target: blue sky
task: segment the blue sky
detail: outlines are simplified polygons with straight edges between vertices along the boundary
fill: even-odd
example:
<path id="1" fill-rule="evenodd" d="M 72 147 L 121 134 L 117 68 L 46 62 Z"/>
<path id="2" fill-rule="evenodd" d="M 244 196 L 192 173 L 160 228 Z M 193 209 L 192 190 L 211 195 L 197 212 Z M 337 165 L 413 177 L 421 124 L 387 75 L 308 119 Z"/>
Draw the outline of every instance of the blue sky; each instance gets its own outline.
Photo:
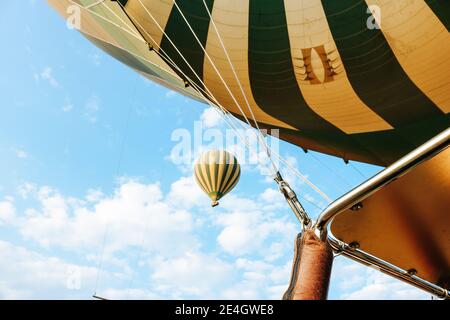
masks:
<path id="1" fill-rule="evenodd" d="M 107 298 L 224 298 L 279 299 L 286 288 L 290 273 L 294 238 L 300 227 L 273 183 L 254 166 L 245 166 L 238 186 L 213 210 L 193 180 L 191 166 L 173 164 L 170 156 L 176 142 L 171 139 L 173 132 L 181 129 L 192 133 L 195 121 L 202 121 L 205 127 L 225 132 L 227 126 L 206 106 L 150 82 L 96 48 L 75 31 L 66 29 L 65 21 L 43 1 L 8 1 L 0 13 L 0 32 L 4 41 L 0 56 L 0 153 L 0 298 L 50 298 L 89 299 L 94 292 Z M 306 154 L 295 146 L 280 141 L 279 152 L 328 195 L 334 199 L 377 172 L 381 168 L 358 163 L 348 166 L 340 159 L 312 152 Z M 335 261 L 330 293 L 332 299 L 359 298 L 428 298 L 422 292 L 339 257 Z M 299 194 L 321 207 L 326 204 L 321 198 L 283 167 L 282 172 Z M 304 205 L 313 217 L 319 210 L 308 202 Z"/>

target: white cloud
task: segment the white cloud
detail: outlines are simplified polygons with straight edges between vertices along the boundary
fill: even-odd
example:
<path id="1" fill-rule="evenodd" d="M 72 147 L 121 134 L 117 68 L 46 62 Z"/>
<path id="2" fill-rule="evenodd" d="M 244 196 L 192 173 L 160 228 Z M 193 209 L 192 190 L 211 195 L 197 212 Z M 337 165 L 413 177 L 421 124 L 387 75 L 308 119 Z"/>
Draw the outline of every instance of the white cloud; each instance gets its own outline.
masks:
<path id="1" fill-rule="evenodd" d="M 209 207 L 209 200 L 198 188 L 191 177 L 184 177 L 174 182 L 166 196 L 162 192 L 159 184 L 143 184 L 136 181 L 122 180 L 113 195 L 106 195 L 97 189 L 89 189 L 82 199 L 64 196 L 53 188 L 26 183 L 20 186 L 19 194 L 30 202 L 38 204 L 10 217 L 17 231 L 26 239 L 56 253 L 62 247 L 65 252 L 83 256 L 93 267 L 98 264 L 103 238 L 107 229 L 106 243 L 103 259 L 103 268 L 118 281 L 114 287 L 111 281 L 101 280 L 99 295 L 109 298 L 263 298 L 279 298 L 289 278 L 290 261 L 281 260 L 282 269 L 276 260 L 284 253 L 291 251 L 292 241 L 281 240 L 296 233 L 295 227 L 266 211 L 257 201 L 233 196 L 214 212 Z M 199 234 L 203 228 L 197 229 L 200 220 L 214 231 L 208 236 L 214 248 L 205 248 Z M 226 239 L 226 234 L 238 228 L 242 222 L 243 232 L 250 233 L 249 238 L 244 235 L 236 243 L 234 239 Z M 40 292 L 31 287 L 30 292 L 20 294 L 24 297 L 31 297 Z M 253 260 L 235 259 L 232 255 L 239 255 L 243 252 Z M 22 287 L 14 283 L 7 287 L 12 293 Z M 129 287 L 131 277 L 140 277 L 135 286 Z M 133 263 L 132 259 L 139 250 L 142 257 Z M 226 248 L 231 255 L 224 255 L 220 248 Z M 86 299 L 92 292 L 83 292 Z M 67 292 L 61 297 L 71 297 Z M 235 206 L 243 210 L 234 211 Z"/>
<path id="2" fill-rule="evenodd" d="M 92 123 L 96 123 L 98 120 L 98 113 L 100 109 L 100 106 L 101 102 L 99 97 L 95 95 L 92 95 L 86 103 L 85 106 L 84 111 L 84 115 L 88 120 L 88 121 Z"/>
<path id="3" fill-rule="evenodd" d="M 287 216 L 281 217 L 272 212 L 271 207 L 248 199 L 239 198 L 233 195 L 229 195 L 223 207 L 231 211 L 230 213 L 216 215 L 216 223 L 223 227 L 217 239 L 219 244 L 225 252 L 237 256 L 241 256 L 257 252 L 261 254 L 266 260 L 274 260 L 291 247 L 291 241 L 295 236 L 298 231 L 297 226 L 293 222 L 289 221 Z M 279 243 L 285 243 L 281 247 Z"/>
<path id="4" fill-rule="evenodd" d="M 91 61 L 91 62 L 94 66 L 98 66 L 97 67 L 101 65 L 101 55 L 97 54 L 99 53 L 94 53 L 89 56 L 89 57 Z"/>
<path id="5" fill-rule="evenodd" d="M 202 206 L 206 207 L 210 204 L 207 196 L 206 196 L 197 184 L 192 176 L 187 177 L 182 177 L 171 185 L 170 191 L 167 197 L 168 203 L 175 207 L 183 207 L 189 209 L 195 206 Z"/>
<path id="6" fill-rule="evenodd" d="M 107 252 L 114 252 L 130 246 L 144 247 L 148 251 L 169 252 L 176 253 L 188 247 L 193 249 L 197 245 L 190 233 L 193 224 L 191 214 L 183 209 L 173 209 L 163 202 L 163 197 L 158 184 L 145 185 L 134 181 L 130 181 L 121 185 L 112 197 L 102 197 L 98 194 L 88 193 L 86 201 L 92 203 L 88 206 L 83 206 L 84 200 L 65 198 L 56 191 L 46 187 L 39 188 L 34 195 L 41 207 L 26 210 L 26 217 L 21 217 L 19 231 L 25 237 L 47 247 L 60 247 L 76 249 L 82 248 L 99 247 L 106 231 L 108 235 L 106 248 Z"/>
<path id="7" fill-rule="evenodd" d="M 165 95 L 165 97 L 169 99 L 175 96 L 176 96 L 177 92 L 176 92 L 172 90 L 168 91 Z"/>
<path id="8" fill-rule="evenodd" d="M 291 266 L 289 262 L 281 265 L 273 264 L 258 260 L 238 259 L 232 262 L 223 260 L 212 254 L 188 252 L 182 256 L 171 259 L 160 259 L 155 265 L 156 271 L 151 278 L 155 281 L 152 288 L 164 297 L 175 299 L 186 297 L 208 299 L 280 299 L 287 287 Z"/>
<path id="9" fill-rule="evenodd" d="M 358 300 L 411 300 L 430 299 L 430 295 L 418 289 L 394 279 L 389 278 L 378 271 L 368 269 L 370 270 L 366 270 L 366 281 L 364 286 L 352 292 L 341 295 L 343 299 Z"/>
<path id="10" fill-rule="evenodd" d="M 56 256 L 61 248 L 72 257 L 82 257 L 87 263 L 85 267 L 54 257 L 50 257 L 0 241 L 0 260 L 13 262 L 7 266 L 0 266 L 0 271 L 8 280 L 0 284 L 0 297 L 34 298 L 38 297 L 89 298 L 92 293 L 94 276 L 106 230 L 103 270 L 98 294 L 106 298 L 131 298 L 140 299 L 173 298 L 279 299 L 287 288 L 292 265 L 293 243 L 299 227 L 290 215 L 281 216 L 283 199 L 279 200 L 275 189 L 267 189 L 253 199 L 242 198 L 230 193 L 216 209 L 209 208 L 209 202 L 190 177 L 183 177 L 173 183 L 165 195 L 158 183 L 146 184 L 131 180 L 122 180 L 112 195 L 105 194 L 97 189 L 89 189 L 81 199 L 63 195 L 53 188 L 26 183 L 19 187 L 19 195 L 38 204 L 20 212 L 14 205 L 14 198 L 5 198 L 0 204 L 0 221 L 6 221 L 31 243 L 40 245 Z M 357 299 L 392 299 L 427 298 L 426 294 L 359 265 L 337 258 L 333 269 L 332 288 L 337 294 L 332 298 Z M 82 290 L 67 290 L 69 270 L 82 270 Z M 203 221 L 199 228 L 198 221 Z"/>
<path id="11" fill-rule="evenodd" d="M 270 188 L 268 188 L 262 192 L 259 196 L 259 198 L 265 205 L 269 210 L 274 210 L 278 209 L 279 210 L 285 208 L 286 204 L 286 201 L 284 197 L 278 189 Z"/>
<path id="12" fill-rule="evenodd" d="M 25 182 L 18 187 L 18 192 L 20 196 L 24 199 L 27 199 L 29 195 L 35 192 L 37 187 L 36 186 L 36 185 L 30 182 Z"/>
<path id="13" fill-rule="evenodd" d="M 97 189 L 89 189 L 87 192 L 86 196 L 86 200 L 90 202 L 97 202 L 101 200 L 104 196 L 103 192 L 101 190 Z"/>
<path id="14" fill-rule="evenodd" d="M 51 86 L 55 88 L 59 87 L 59 85 L 58 81 L 54 78 L 53 73 L 53 71 L 51 67 L 45 67 L 37 77 L 48 82 Z"/>
<path id="15" fill-rule="evenodd" d="M 354 300 L 369 300 L 378 299 L 385 300 L 402 299 L 400 300 L 410 299 L 414 300 L 421 299 L 430 299 L 430 295 L 425 292 L 405 283 L 399 281 L 380 272 L 344 258 L 338 257 L 334 262 L 331 283 L 331 289 L 341 292 L 334 298 Z"/>
<path id="16" fill-rule="evenodd" d="M 67 104 L 65 104 L 61 109 L 62 111 L 67 113 L 68 112 L 72 111 L 73 109 L 73 105 L 69 103 Z"/>
<path id="17" fill-rule="evenodd" d="M 207 255 L 196 252 L 186 252 L 184 255 L 170 259 L 160 259 L 154 263 L 155 271 L 151 278 L 156 281 L 158 287 L 162 288 L 165 293 L 170 293 L 172 298 L 180 298 L 187 295 L 201 297 L 207 299 L 221 291 L 214 288 L 226 286 L 229 282 L 233 280 L 234 273 L 232 265 L 221 260 L 211 255 Z"/>
<path id="18" fill-rule="evenodd" d="M 208 128 L 215 127 L 221 124 L 222 124 L 222 119 L 219 113 L 215 108 L 211 107 L 204 110 L 200 118 L 206 128 Z"/>
<path id="19" fill-rule="evenodd" d="M 12 199 L 8 198 L 3 201 L 0 201 L 0 226 L 8 224 L 14 221 L 16 214 L 16 209 L 13 203 Z"/>
<path id="20" fill-rule="evenodd" d="M 12 244 L 4 241 L 0 241 L 0 260 L 9 262 L 0 264 L 0 272 L 2 279 L 0 283 L 0 299 L 37 299 L 41 298 L 52 299 L 60 299 L 63 295 L 67 298 L 81 298 L 86 297 L 86 290 L 93 288 L 96 272 L 95 268 L 76 265 L 64 261 L 58 258 L 46 256 Z"/>
<path id="21" fill-rule="evenodd" d="M 25 150 L 19 149 L 17 150 L 15 150 L 16 156 L 21 159 L 25 159 L 29 157 L 29 155 Z"/>
<path id="22" fill-rule="evenodd" d="M 222 297 L 226 299 L 274 299 L 279 300 L 288 287 L 291 266 L 290 261 L 284 264 L 269 264 L 265 262 L 252 260 L 238 259 L 235 264 L 239 271 L 243 273 L 242 280 L 224 289 Z"/>
<path id="23" fill-rule="evenodd" d="M 147 289 L 135 288 L 118 289 L 114 288 L 108 288 L 101 291 L 101 296 L 110 300 L 129 300 L 127 299 L 136 300 L 144 300 L 159 299 L 160 297 L 155 293 Z"/>
<path id="24" fill-rule="evenodd" d="M 262 141 L 258 137 L 257 131 L 253 129 L 249 129 L 243 130 L 239 129 L 239 134 L 234 131 L 226 131 L 233 133 L 226 137 L 225 149 L 236 156 L 241 165 L 242 172 L 256 172 L 267 179 L 264 180 L 273 184 L 273 177 L 274 173 L 272 164 L 270 159 L 267 155 L 266 148 Z M 274 151 L 278 151 L 278 145 L 274 143 L 267 146 Z M 279 167 L 277 159 L 273 158 L 276 167 Z M 234 137 L 236 139 L 231 139 L 228 137 Z M 242 140 L 242 139 L 246 139 L 246 143 Z"/>

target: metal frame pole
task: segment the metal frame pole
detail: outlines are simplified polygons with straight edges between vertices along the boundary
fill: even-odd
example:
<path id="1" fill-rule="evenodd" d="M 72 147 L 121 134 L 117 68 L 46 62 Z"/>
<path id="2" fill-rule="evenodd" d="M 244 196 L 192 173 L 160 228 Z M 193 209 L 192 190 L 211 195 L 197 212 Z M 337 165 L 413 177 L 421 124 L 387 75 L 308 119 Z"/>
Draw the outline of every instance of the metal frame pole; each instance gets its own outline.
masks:
<path id="1" fill-rule="evenodd" d="M 337 239 L 328 231 L 330 224 L 334 217 L 362 201 L 372 194 L 406 173 L 425 161 L 429 160 L 450 146 L 450 127 L 413 151 L 397 161 L 372 178 L 368 180 L 331 204 L 322 212 L 314 226 L 315 230 L 323 240 L 327 240 L 335 252 L 340 253 L 354 260 L 370 266 L 399 280 L 406 282 L 441 298 L 446 299 L 450 299 L 450 294 L 448 289 L 429 282 L 409 272 L 371 255 L 363 251 Z"/>

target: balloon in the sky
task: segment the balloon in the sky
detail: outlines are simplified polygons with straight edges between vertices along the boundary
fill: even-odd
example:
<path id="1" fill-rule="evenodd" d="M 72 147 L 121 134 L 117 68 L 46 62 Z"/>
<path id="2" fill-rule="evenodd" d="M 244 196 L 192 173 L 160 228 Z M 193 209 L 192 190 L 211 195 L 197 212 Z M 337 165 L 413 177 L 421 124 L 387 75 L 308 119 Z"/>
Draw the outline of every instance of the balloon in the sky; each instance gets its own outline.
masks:
<path id="1" fill-rule="evenodd" d="M 221 198 L 235 187 L 239 180 L 241 171 L 240 166 L 236 158 L 231 154 L 226 151 L 213 150 L 204 153 L 195 164 L 194 171 L 195 179 L 203 191 L 209 196 L 212 201 L 212 207 L 219 205 L 218 200 Z"/>
<path id="2" fill-rule="evenodd" d="M 100 2 L 78 0 L 83 9 L 79 30 L 99 47 L 152 80 L 192 97 L 198 96 L 195 86 L 208 93 L 208 99 L 217 102 L 237 117 L 243 118 L 239 105 L 247 118 L 251 119 L 250 107 L 260 127 L 268 129 L 279 128 L 280 138 L 302 147 L 348 159 L 383 165 L 389 164 L 450 126 L 450 1 L 440 0 L 364 0 L 139 0 L 127 0 Z M 48 0 L 64 15 L 70 19 L 67 9 L 75 1 L 65 0 Z M 120 79 L 116 79 L 120 89 Z"/>

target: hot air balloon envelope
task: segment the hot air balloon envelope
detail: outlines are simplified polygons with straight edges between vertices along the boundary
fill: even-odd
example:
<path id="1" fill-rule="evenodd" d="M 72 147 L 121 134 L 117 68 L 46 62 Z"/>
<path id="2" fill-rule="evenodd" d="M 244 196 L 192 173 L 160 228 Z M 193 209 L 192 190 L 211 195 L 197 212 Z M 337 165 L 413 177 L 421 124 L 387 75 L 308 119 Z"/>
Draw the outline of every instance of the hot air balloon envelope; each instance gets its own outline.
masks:
<path id="1" fill-rule="evenodd" d="M 80 30 L 88 39 L 113 56 L 150 79 L 198 100 L 199 93 L 191 86 L 186 86 L 186 80 L 204 91 L 208 90 L 221 105 L 237 117 L 243 118 L 239 104 L 248 119 L 252 118 L 247 102 L 262 129 L 280 128 L 279 137 L 301 147 L 338 156 L 347 160 L 355 160 L 387 166 L 450 126 L 450 2 L 429 0 L 400 0 L 396 1 L 376 0 L 357 1 L 353 0 L 279 0 L 275 1 L 247 0 L 131 0 L 109 1 L 79 0 L 48 0 L 65 17 L 70 18 L 70 7 L 77 3 L 82 7 Z"/>
<path id="2" fill-rule="evenodd" d="M 212 201 L 212 205 L 213 207 L 218 205 L 218 200 L 233 189 L 238 182 L 240 177 L 240 166 L 235 157 L 227 151 L 219 151 L 215 150 L 213 151 L 205 152 L 199 159 L 195 165 L 194 172 L 195 179 L 203 191 L 209 196 Z"/>

